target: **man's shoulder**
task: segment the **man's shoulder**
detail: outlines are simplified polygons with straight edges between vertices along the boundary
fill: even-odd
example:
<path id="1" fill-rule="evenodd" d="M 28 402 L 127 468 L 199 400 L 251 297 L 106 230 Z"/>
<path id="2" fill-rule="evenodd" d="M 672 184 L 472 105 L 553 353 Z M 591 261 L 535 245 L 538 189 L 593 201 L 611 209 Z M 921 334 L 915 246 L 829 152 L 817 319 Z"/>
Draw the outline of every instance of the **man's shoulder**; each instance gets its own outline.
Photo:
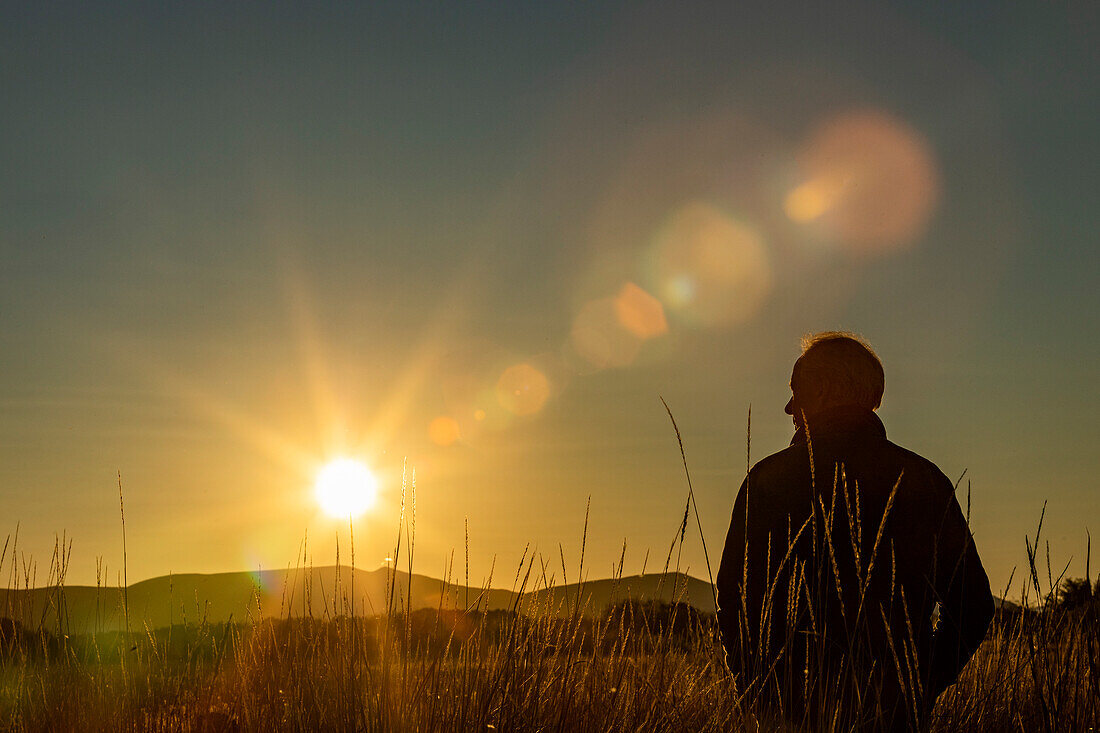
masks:
<path id="1" fill-rule="evenodd" d="M 934 482 L 944 483 L 953 487 L 951 481 L 934 462 L 915 452 L 889 441 L 885 441 L 898 456 L 906 469 L 918 473 L 921 477 Z"/>
<path id="2" fill-rule="evenodd" d="M 805 468 L 808 464 L 808 453 L 806 445 L 796 443 L 782 450 L 765 457 L 753 465 L 749 472 L 749 479 L 750 483 L 756 480 L 787 473 L 791 471 Z"/>
<path id="3" fill-rule="evenodd" d="M 807 445 L 803 443 L 796 443 L 762 459 L 752 466 L 749 473 L 749 484 L 769 483 L 808 471 L 810 455 Z M 936 464 L 918 453 L 883 438 L 878 442 L 874 452 L 888 455 L 887 462 L 895 465 L 911 478 L 923 484 L 939 484 L 953 489 L 953 484 Z"/>

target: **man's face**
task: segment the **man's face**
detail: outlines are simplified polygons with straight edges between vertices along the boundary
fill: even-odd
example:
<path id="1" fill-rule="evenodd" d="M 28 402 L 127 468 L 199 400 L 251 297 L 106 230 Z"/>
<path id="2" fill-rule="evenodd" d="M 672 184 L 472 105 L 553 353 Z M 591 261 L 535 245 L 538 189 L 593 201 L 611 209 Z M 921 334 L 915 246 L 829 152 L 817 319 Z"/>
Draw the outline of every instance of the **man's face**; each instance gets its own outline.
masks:
<path id="1" fill-rule="evenodd" d="M 795 371 L 793 371 L 789 385 L 792 391 L 792 395 L 785 407 L 785 413 L 792 416 L 793 423 L 796 429 L 802 429 L 802 413 L 804 410 L 797 399 L 799 395 L 795 390 Z"/>
<path id="2" fill-rule="evenodd" d="M 803 415 L 812 416 L 821 410 L 821 398 L 813 389 L 805 384 L 805 379 L 799 379 L 799 366 L 800 358 L 793 367 L 790 383 L 792 395 L 785 407 L 785 412 L 792 416 L 792 420 L 796 429 L 803 429 Z"/>

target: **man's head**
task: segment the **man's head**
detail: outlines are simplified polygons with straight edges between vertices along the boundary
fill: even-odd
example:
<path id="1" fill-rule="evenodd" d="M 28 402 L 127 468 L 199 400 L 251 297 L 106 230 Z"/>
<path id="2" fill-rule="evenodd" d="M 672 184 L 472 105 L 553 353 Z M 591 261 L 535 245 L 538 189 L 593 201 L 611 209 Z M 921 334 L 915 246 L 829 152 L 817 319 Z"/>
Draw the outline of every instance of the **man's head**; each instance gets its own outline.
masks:
<path id="1" fill-rule="evenodd" d="M 801 428 L 803 415 L 809 418 L 818 413 L 835 407 L 856 406 L 871 410 L 877 409 L 881 403 L 884 387 L 884 374 L 881 362 L 867 343 L 854 334 L 843 332 L 823 332 L 802 338 L 803 352 L 794 365 L 790 384 L 793 394 L 785 409 L 786 413 L 792 415 L 796 426 Z"/>

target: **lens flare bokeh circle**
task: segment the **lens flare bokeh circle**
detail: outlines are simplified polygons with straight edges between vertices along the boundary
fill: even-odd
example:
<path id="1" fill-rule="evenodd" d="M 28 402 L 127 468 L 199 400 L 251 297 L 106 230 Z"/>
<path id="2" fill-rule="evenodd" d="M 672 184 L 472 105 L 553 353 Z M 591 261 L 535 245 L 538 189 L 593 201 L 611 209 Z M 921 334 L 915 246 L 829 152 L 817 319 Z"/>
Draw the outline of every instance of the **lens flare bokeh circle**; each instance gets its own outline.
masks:
<path id="1" fill-rule="evenodd" d="M 772 288 L 773 277 L 768 255 L 761 238 L 756 230 L 730 217 L 716 207 L 702 202 L 692 202 L 679 208 L 656 234 L 652 254 L 653 277 L 657 292 L 664 304 L 697 325 L 712 326 L 731 325 L 747 321 L 758 311 Z"/>
<path id="2" fill-rule="evenodd" d="M 921 134 L 901 120 L 881 111 L 856 111 L 839 115 L 824 122 L 814 130 L 802 147 L 799 157 L 801 180 L 786 196 L 783 207 L 789 218 L 796 223 L 817 227 L 848 250 L 867 253 L 890 251 L 912 243 L 923 234 L 937 206 L 940 190 L 939 170 L 933 150 Z"/>

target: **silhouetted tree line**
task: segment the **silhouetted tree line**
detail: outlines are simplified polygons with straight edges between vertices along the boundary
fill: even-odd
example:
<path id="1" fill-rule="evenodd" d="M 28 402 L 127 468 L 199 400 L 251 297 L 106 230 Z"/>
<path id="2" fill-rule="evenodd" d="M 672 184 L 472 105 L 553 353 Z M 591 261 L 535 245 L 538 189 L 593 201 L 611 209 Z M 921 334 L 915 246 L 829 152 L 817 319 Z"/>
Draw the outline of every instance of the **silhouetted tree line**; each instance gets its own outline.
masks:
<path id="1" fill-rule="evenodd" d="M 1100 576 L 1093 586 L 1088 578 L 1066 578 L 1059 586 L 1055 594 L 1054 601 L 1057 606 L 1065 610 L 1091 610 L 1095 611 L 1100 604 Z"/>
<path id="2" fill-rule="evenodd" d="M 1034 631 L 1041 626 L 1049 629 L 1084 624 L 1086 628 L 1100 626 L 1100 578 L 1094 583 L 1087 578 L 1064 578 L 1047 597 L 1043 607 L 1023 606 L 1007 601 L 1001 604 L 996 611 L 996 621 L 990 632 L 1021 630 Z"/>

